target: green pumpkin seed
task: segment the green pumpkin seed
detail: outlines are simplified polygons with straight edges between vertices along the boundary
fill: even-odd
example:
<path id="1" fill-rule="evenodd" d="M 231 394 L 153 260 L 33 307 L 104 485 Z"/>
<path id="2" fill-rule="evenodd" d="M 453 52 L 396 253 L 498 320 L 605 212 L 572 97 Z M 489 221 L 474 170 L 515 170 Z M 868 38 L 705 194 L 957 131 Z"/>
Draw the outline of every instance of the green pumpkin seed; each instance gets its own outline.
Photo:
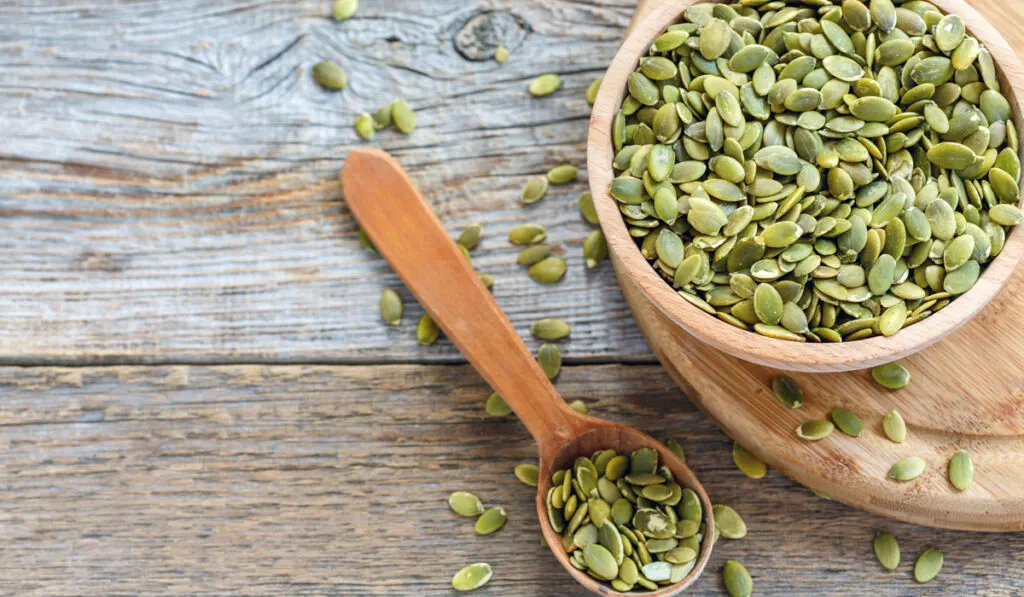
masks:
<path id="1" fill-rule="evenodd" d="M 545 341 L 555 341 L 563 339 L 569 336 L 570 332 L 570 325 L 562 320 L 551 318 L 539 319 L 531 325 L 530 330 L 533 335 Z"/>
<path id="2" fill-rule="evenodd" d="M 498 393 L 494 392 L 488 398 L 485 403 L 485 410 L 490 417 L 504 417 L 512 414 L 512 410 L 504 401 Z"/>
<path id="3" fill-rule="evenodd" d="M 880 29 L 884 32 L 892 31 L 896 26 L 897 21 L 896 10 L 891 0 L 871 0 L 869 5 L 871 16 Z"/>
<path id="4" fill-rule="evenodd" d="M 963 294 L 972 288 L 977 281 L 980 275 L 980 266 L 977 261 L 971 260 L 961 267 L 951 272 L 947 273 L 943 281 L 943 290 L 951 294 L 956 295 Z"/>
<path id="5" fill-rule="evenodd" d="M 524 187 L 521 194 L 521 201 L 525 204 L 531 204 L 536 202 L 544 197 L 548 189 L 548 178 L 544 177 L 535 177 L 528 182 Z"/>
<path id="6" fill-rule="evenodd" d="M 495 51 L 494 60 L 499 64 L 503 64 L 507 61 L 510 56 L 510 51 L 504 46 L 498 46 Z M 593 101 L 588 102 L 592 105 Z M 589 98 L 589 89 L 588 91 L 588 100 Z"/>
<path id="7" fill-rule="evenodd" d="M 723 567 L 723 579 L 726 589 L 731 597 L 751 597 L 753 590 L 753 584 L 751 576 L 745 567 L 739 562 L 735 560 L 728 560 Z"/>
<path id="8" fill-rule="evenodd" d="M 525 463 L 517 465 L 514 469 L 514 473 L 517 479 L 529 486 L 534 487 L 538 487 L 539 471 L 538 465 Z"/>
<path id="9" fill-rule="evenodd" d="M 790 408 L 796 409 L 803 407 L 804 398 L 802 390 L 794 378 L 784 375 L 780 375 L 772 378 L 772 389 L 774 394 L 779 401 Z"/>
<path id="10" fill-rule="evenodd" d="M 741 516 L 732 508 L 726 505 L 716 504 L 712 509 L 716 527 L 721 531 L 721 535 L 728 539 L 740 539 L 746 536 L 747 532 L 747 527 Z"/>
<path id="11" fill-rule="evenodd" d="M 766 465 L 751 454 L 736 442 L 734 442 L 732 452 L 733 460 L 739 470 L 752 479 L 761 479 L 766 475 L 767 469 Z"/>
<path id="12" fill-rule="evenodd" d="M 957 15 L 947 15 L 941 19 L 935 27 L 934 34 L 934 40 L 939 50 L 948 54 L 957 48 L 965 38 L 966 32 L 966 27 L 961 17 Z"/>
<path id="13" fill-rule="evenodd" d="M 571 408 L 578 413 L 584 415 L 589 415 L 589 409 L 586 404 L 586 403 L 581 400 L 575 400 L 569 403 L 570 408 Z"/>
<path id="14" fill-rule="evenodd" d="M 457 591 L 471 591 L 479 588 L 483 586 L 491 579 L 493 572 L 491 566 L 486 563 L 474 563 L 462 569 L 453 576 L 451 583 L 453 588 Z"/>
<path id="15" fill-rule="evenodd" d="M 448 499 L 448 504 L 453 511 L 461 516 L 468 517 L 475 517 L 480 515 L 484 512 L 484 508 L 478 497 L 471 493 L 462 491 L 452 492 Z"/>
<path id="16" fill-rule="evenodd" d="M 390 289 L 385 289 L 382 293 L 379 307 L 382 318 L 390 325 L 396 326 L 401 323 L 403 312 L 403 304 L 399 295 L 394 291 Z"/>
<path id="17" fill-rule="evenodd" d="M 588 569 L 600 579 L 609 581 L 618 577 L 619 569 L 614 557 L 608 549 L 599 544 L 594 543 L 583 548 L 583 557 Z"/>
<path id="18" fill-rule="evenodd" d="M 923 473 L 926 467 L 926 462 L 922 459 L 918 457 L 909 457 L 896 462 L 890 469 L 888 476 L 896 481 L 905 482 L 915 479 Z"/>
<path id="19" fill-rule="evenodd" d="M 432 345 L 437 339 L 440 333 L 440 329 L 437 325 L 429 316 L 425 314 L 420 319 L 417 326 L 417 338 L 420 344 L 427 346 Z"/>
<path id="20" fill-rule="evenodd" d="M 705 60 L 713 60 L 721 56 L 728 48 L 732 40 L 731 33 L 728 23 L 720 19 L 714 18 L 702 30 L 699 38 L 698 49 Z"/>
<path id="21" fill-rule="evenodd" d="M 878 560 L 882 567 L 888 570 L 896 570 L 900 564 L 901 556 L 899 545 L 895 537 L 890 534 L 883 531 L 878 531 L 875 536 L 873 543 L 873 550 Z"/>
<path id="22" fill-rule="evenodd" d="M 336 0 L 333 6 L 332 16 L 334 20 L 339 22 L 349 19 L 354 15 L 358 8 L 358 0 Z"/>
<path id="23" fill-rule="evenodd" d="M 543 226 L 532 224 L 524 224 L 511 229 L 508 236 L 510 242 L 517 245 L 529 245 L 541 242 L 546 238 L 546 230 Z"/>
<path id="24" fill-rule="evenodd" d="M 949 464 L 949 475 L 950 483 L 959 491 L 966 491 L 970 486 L 972 482 L 974 471 L 974 466 L 970 454 L 965 450 L 958 450 L 951 458 Z"/>
<path id="25" fill-rule="evenodd" d="M 392 103 L 392 119 L 394 124 L 399 131 L 406 135 L 410 134 L 415 130 L 416 124 L 415 114 L 411 107 L 401 98 Z"/>
<path id="26" fill-rule="evenodd" d="M 576 180 L 578 173 L 578 169 L 576 166 L 569 164 L 557 166 L 548 171 L 547 176 L 547 180 L 553 184 L 566 184 Z"/>
<path id="27" fill-rule="evenodd" d="M 921 553 L 915 563 L 914 570 L 914 578 L 919 583 L 927 583 L 934 579 L 941 571 L 944 561 L 944 555 L 940 549 L 932 547 Z"/>
<path id="28" fill-rule="evenodd" d="M 863 431 L 863 423 L 859 417 L 851 411 L 845 408 L 837 407 L 831 412 L 831 418 L 837 428 L 845 434 L 854 437 L 859 437 Z"/>
<path id="29" fill-rule="evenodd" d="M 551 249 L 546 245 L 533 245 L 523 249 L 517 256 L 516 262 L 521 265 L 532 265 L 541 261 L 551 254 Z"/>
<path id="30" fill-rule="evenodd" d="M 871 374 L 874 380 L 880 385 L 891 390 L 901 389 L 909 383 L 911 375 L 903 366 L 898 363 L 890 363 L 872 367 Z"/>
<path id="31" fill-rule="evenodd" d="M 536 97 L 541 97 L 549 95 L 561 88 L 563 80 L 559 74 L 549 73 L 539 76 L 530 82 L 528 90 L 530 94 Z"/>
<path id="32" fill-rule="evenodd" d="M 313 76 L 316 82 L 327 90 L 338 90 L 345 89 L 348 85 L 348 77 L 346 71 L 333 61 L 327 60 L 319 62 L 313 66 L 312 71 Z"/>
<path id="33" fill-rule="evenodd" d="M 802 439 L 813 441 L 818 441 L 830 436 L 835 427 L 832 422 L 824 420 L 813 420 L 802 423 L 796 430 L 796 435 Z"/>
<path id="34" fill-rule="evenodd" d="M 366 113 L 362 113 L 355 119 L 354 127 L 358 135 L 365 140 L 370 140 L 374 135 L 377 127 L 373 116 Z"/>
<path id="35" fill-rule="evenodd" d="M 554 379 L 561 370 L 562 358 L 561 352 L 555 344 L 546 343 L 541 345 L 538 352 L 538 362 L 548 379 Z"/>

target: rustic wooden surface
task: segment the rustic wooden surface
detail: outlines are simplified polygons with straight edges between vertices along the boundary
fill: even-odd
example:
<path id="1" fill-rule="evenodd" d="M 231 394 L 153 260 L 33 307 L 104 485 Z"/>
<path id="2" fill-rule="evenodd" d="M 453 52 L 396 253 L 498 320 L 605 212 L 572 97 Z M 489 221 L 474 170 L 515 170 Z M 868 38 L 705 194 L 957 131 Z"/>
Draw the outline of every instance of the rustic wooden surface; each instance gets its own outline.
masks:
<path id="1" fill-rule="evenodd" d="M 33 366 L 0 368 L 0 595 L 449 595 L 448 578 L 466 561 L 491 560 L 498 571 L 486 594 L 517 597 L 583 595 L 539 544 L 530 490 L 513 479 L 510 468 L 535 454 L 519 423 L 482 419 L 483 383 L 461 360 L 446 340 L 426 349 L 415 345 L 411 325 L 422 311 L 407 303 L 406 325 L 397 329 L 377 324 L 380 289 L 399 284 L 381 260 L 359 250 L 351 218 L 339 200 L 338 167 L 357 139 L 350 126 L 356 114 L 402 95 L 416 108 L 420 127 L 410 138 L 384 131 L 371 143 L 397 154 L 452 232 L 477 220 L 488 232 L 473 262 L 498 277 L 494 293 L 521 333 L 540 316 L 562 316 L 574 325 L 558 389 L 569 398 L 587 398 L 595 413 L 660 436 L 677 436 L 713 499 L 736 506 L 752 528 L 747 540 L 723 543 L 693 594 L 723 595 L 717 573 L 726 557 L 744 560 L 763 595 L 950 595 L 1015 596 L 1024 591 L 1023 536 L 937 531 L 893 522 L 817 498 L 774 471 L 763 482 L 748 481 L 731 465 L 728 440 L 689 404 L 657 365 L 637 331 L 608 267 L 585 273 L 579 249 L 588 230 L 573 205 L 585 182 L 554 189 L 546 200 L 524 210 L 516 201 L 524 180 L 562 161 L 583 164 L 588 109 L 582 93 L 613 56 L 634 5 L 620 0 L 364 0 L 356 19 L 338 26 L 326 19 L 328 0 L 154 0 L 150 2 L 10 0 L 0 4 L 0 222 L 0 364 Z M 525 219 L 545 223 L 571 265 L 567 280 L 554 287 L 538 287 L 518 268 L 504 234 Z M 508 509 L 512 520 L 498 535 L 476 540 L 467 521 L 454 519 L 442 500 L 453 489 L 472 489 Z M 1022 52 L 1021 6 L 1001 0 L 971 2 Z M 893 530 L 904 547 L 904 564 L 896 574 L 879 569 L 869 552 L 874 528 Z M 933 542 L 948 554 L 944 574 L 924 589 L 908 575 L 913 557 Z M 321 91 L 309 78 L 309 66 L 323 57 L 337 60 L 351 73 L 351 88 L 336 94 Z M 541 101 L 524 92 L 530 78 L 553 69 L 566 75 L 565 89 Z M 499 36 L 514 53 L 503 67 L 482 59 Z"/>
<path id="2" fill-rule="evenodd" d="M 176 594 L 181 595 L 450 595 L 449 577 L 467 562 L 488 561 L 496 568 L 493 582 L 480 595 L 559 597 L 584 595 L 540 542 L 531 489 L 514 478 L 511 468 L 536 456 L 535 446 L 516 419 L 487 419 L 481 406 L 489 389 L 468 366 L 190 366 L 0 369 L 2 447 L 0 465 L 0 593 L 19 596 Z M 745 478 L 731 463 L 730 442 L 686 401 L 658 366 L 575 366 L 564 371 L 557 383 L 567 399 L 584 399 L 595 414 L 637 427 L 659 438 L 677 437 L 715 502 L 731 504 L 744 516 L 750 531 L 744 540 L 719 542 L 708 570 L 690 594 L 724 595 L 719 571 L 726 558 L 742 559 L 754 577 L 758 595 L 857 596 L 951 595 L 1016 596 L 1024 589 L 1024 536 L 941 531 L 892 522 L 817 497 L 773 471 L 760 482 Z M 485 538 L 473 537 L 472 522 L 448 511 L 445 497 L 454 490 L 473 490 L 488 504 L 505 506 L 510 518 L 504 530 Z M 874 560 L 870 545 L 876 528 L 888 529 L 900 539 L 905 561 L 897 572 L 885 572 Z M 933 543 L 946 551 L 943 575 L 922 590 L 910 577 L 913 558 Z"/>

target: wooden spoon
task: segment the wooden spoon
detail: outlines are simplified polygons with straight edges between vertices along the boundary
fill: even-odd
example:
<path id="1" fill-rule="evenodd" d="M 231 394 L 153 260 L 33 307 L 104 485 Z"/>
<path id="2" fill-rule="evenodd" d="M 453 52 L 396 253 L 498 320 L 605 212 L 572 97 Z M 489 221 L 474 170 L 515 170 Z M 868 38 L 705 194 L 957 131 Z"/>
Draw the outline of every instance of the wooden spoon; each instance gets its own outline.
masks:
<path id="1" fill-rule="evenodd" d="M 553 471 L 569 468 L 576 457 L 609 448 L 627 454 L 641 447 L 655 447 L 679 484 L 695 491 L 703 504 L 705 528 L 714 529 L 711 503 L 694 473 L 665 446 L 646 435 L 628 427 L 578 414 L 561 398 L 502 311 L 401 166 L 390 156 L 381 150 L 355 150 L 350 153 L 341 173 L 346 202 L 368 236 L 444 333 L 514 411 L 538 443 L 540 471 L 536 505 L 544 536 L 559 562 L 581 585 L 600 595 L 622 595 L 571 566 L 560 535 L 550 527 L 545 501 Z M 647 594 L 662 597 L 679 594 L 700 576 L 710 556 L 713 541 L 703 540 L 695 569 L 681 582 Z"/>

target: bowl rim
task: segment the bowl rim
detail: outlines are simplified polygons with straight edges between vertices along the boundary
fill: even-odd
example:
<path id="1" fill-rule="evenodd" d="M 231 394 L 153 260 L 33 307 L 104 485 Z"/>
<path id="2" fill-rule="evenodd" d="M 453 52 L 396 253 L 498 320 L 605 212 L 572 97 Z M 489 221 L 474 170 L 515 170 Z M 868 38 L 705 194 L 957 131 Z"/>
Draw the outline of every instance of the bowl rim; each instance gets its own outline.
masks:
<path id="1" fill-rule="evenodd" d="M 614 175 L 611 165 L 615 153 L 611 138 L 611 124 L 625 96 L 627 78 L 653 41 L 671 24 L 679 21 L 688 7 L 699 2 L 721 3 L 728 0 L 683 0 L 658 7 L 629 34 L 608 68 L 592 110 L 589 129 L 587 161 L 591 193 L 620 284 L 631 283 L 668 319 L 700 340 L 720 350 L 748 361 L 791 371 L 834 372 L 862 369 L 908 356 L 943 339 L 980 312 L 1002 289 L 1013 274 L 1024 252 L 1024 233 L 1015 228 L 1008 233 L 1002 252 L 988 264 L 974 287 L 940 311 L 890 337 L 874 337 L 847 343 L 817 343 L 780 340 L 737 328 L 699 309 L 680 296 L 654 269 L 641 254 L 632 238 L 608 189 Z M 932 4 L 947 14 L 960 14 L 969 30 L 993 55 L 1003 93 L 1015 108 L 1013 120 L 1024 148 L 1024 107 L 1024 67 L 1003 36 L 979 13 L 962 0 L 931 0 Z"/>

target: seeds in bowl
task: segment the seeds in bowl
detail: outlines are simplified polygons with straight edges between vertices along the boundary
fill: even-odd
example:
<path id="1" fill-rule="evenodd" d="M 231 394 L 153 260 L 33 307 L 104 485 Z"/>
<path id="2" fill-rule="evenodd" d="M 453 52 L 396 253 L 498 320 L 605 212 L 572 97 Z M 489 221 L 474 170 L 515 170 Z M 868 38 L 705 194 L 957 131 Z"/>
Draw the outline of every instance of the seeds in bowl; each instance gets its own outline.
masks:
<path id="1" fill-rule="evenodd" d="M 967 30 L 960 16 L 943 14 L 925 1 L 897 9 L 889 0 L 848 0 L 842 3 L 785 1 L 745 5 L 694 4 L 656 40 L 628 78 L 625 97 L 612 125 L 615 177 L 608 188 L 643 256 L 684 299 L 732 325 L 770 337 L 796 341 L 839 342 L 891 335 L 934 314 L 974 286 L 987 264 L 1001 252 L 1011 228 L 1021 222 L 1019 141 L 1012 102 L 1003 91 L 991 54 Z"/>
<path id="2" fill-rule="evenodd" d="M 703 523 L 703 507 L 696 492 L 678 485 L 668 467 L 659 464 L 658 451 L 642 447 L 628 456 L 612 450 L 600 450 L 588 457 L 578 457 L 571 468 L 554 473 L 546 498 L 549 521 L 553 530 L 562 535 L 562 543 L 572 566 L 609 585 L 616 591 L 651 590 L 681 581 L 695 568 L 701 545 L 707 533 Z"/>

